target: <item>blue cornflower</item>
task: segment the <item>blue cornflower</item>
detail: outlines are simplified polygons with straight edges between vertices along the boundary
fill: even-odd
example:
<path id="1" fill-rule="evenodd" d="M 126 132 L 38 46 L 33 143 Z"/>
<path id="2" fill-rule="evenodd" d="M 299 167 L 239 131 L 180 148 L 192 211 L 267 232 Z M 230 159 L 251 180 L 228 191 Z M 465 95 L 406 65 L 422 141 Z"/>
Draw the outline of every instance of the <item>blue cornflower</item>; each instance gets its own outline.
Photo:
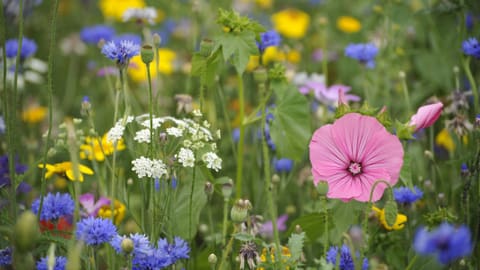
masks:
<path id="1" fill-rule="evenodd" d="M 8 155 L 2 155 L 4 156 L 0 156 L 0 188 L 7 187 L 9 187 L 11 183 L 10 180 L 10 171 L 9 166 Z M 27 166 L 19 163 L 17 159 L 15 159 L 15 170 L 16 174 L 22 174 L 27 170 Z M 17 188 L 17 193 L 25 193 L 30 191 L 31 189 L 30 185 L 26 183 L 22 182 Z"/>
<path id="2" fill-rule="evenodd" d="M 459 258 L 469 255 L 472 251 L 472 243 L 470 230 L 465 226 L 463 225 L 457 228 L 447 222 L 443 222 L 439 227 L 434 230 L 430 231 L 424 228 L 418 230 L 415 236 L 413 245 L 417 253 L 424 255 L 429 255 L 434 254 L 439 262 L 443 264 L 447 264 Z"/>
<path id="3" fill-rule="evenodd" d="M 240 133 L 240 132 L 239 128 L 235 128 L 234 130 L 233 128 L 232 135 L 233 142 L 237 143 L 239 139 Z"/>
<path id="4" fill-rule="evenodd" d="M 169 264 L 174 264 L 177 260 L 184 259 L 188 259 L 189 257 L 190 247 L 189 249 L 188 243 L 179 237 L 175 237 L 174 239 L 174 243 L 173 244 L 169 244 L 167 240 L 162 238 L 159 239 L 157 244 L 158 250 L 161 254 L 169 259 Z"/>
<path id="5" fill-rule="evenodd" d="M 75 208 L 75 203 L 71 196 L 67 193 L 62 194 L 57 192 L 56 194 L 49 193 L 44 197 L 42 210 L 40 218 L 41 221 L 47 221 L 56 220 L 64 216 L 72 216 Z M 40 199 L 36 199 L 32 204 L 32 210 L 36 215 L 39 211 Z"/>
<path id="6" fill-rule="evenodd" d="M 140 46 L 142 44 L 142 40 L 140 36 L 139 35 L 127 33 L 127 34 L 118 35 L 112 38 L 111 41 L 115 42 L 118 46 L 122 40 L 129 40 L 136 44 L 137 44 Z"/>
<path id="7" fill-rule="evenodd" d="M 118 235 L 114 236 L 110 243 L 111 245 L 118 254 L 125 254 L 121 246 L 122 241 L 127 238 L 130 238 L 133 242 L 134 247 L 132 253 L 133 256 L 138 259 L 142 259 L 153 254 L 154 249 L 151 245 L 149 240 L 146 236 L 141 234 L 135 233 L 128 236 L 122 236 Z"/>
<path id="8" fill-rule="evenodd" d="M 274 46 L 279 46 L 281 42 L 281 37 L 278 32 L 277 32 L 274 30 L 270 30 L 266 32 L 260 34 L 260 41 L 257 45 L 260 51 L 263 52 L 267 47 Z"/>
<path id="9" fill-rule="evenodd" d="M 408 204 L 413 203 L 423 197 L 423 192 L 416 186 L 414 186 L 414 190 L 413 191 L 409 188 L 408 187 L 404 187 L 394 188 L 393 192 L 394 194 L 394 199 L 399 203 L 403 203 Z"/>
<path id="10" fill-rule="evenodd" d="M 286 158 L 281 158 L 283 159 L 274 160 L 274 164 L 275 170 L 277 173 L 287 173 L 291 171 L 293 167 L 294 163 L 293 160 Z"/>
<path id="11" fill-rule="evenodd" d="M 480 58 L 480 45 L 479 41 L 475 38 L 470 38 L 462 42 L 462 47 L 464 54 L 468 55 L 469 56 L 473 56 L 478 59 Z"/>
<path id="12" fill-rule="evenodd" d="M 112 60 L 115 60 L 120 67 L 125 67 L 133 56 L 140 54 L 140 45 L 136 44 L 130 40 L 123 40 L 118 43 L 111 41 L 104 45 L 101 51 L 106 57 Z"/>
<path id="13" fill-rule="evenodd" d="M 461 166 L 461 175 L 464 176 L 468 176 L 469 174 L 469 169 L 467 165 L 468 164 L 462 163 Z"/>
<path id="14" fill-rule="evenodd" d="M 20 58 L 23 60 L 27 58 L 35 53 L 37 49 L 37 45 L 36 42 L 32 40 L 25 37 L 22 40 L 22 45 L 20 54 Z M 16 39 L 10 39 L 6 41 L 5 46 L 6 54 L 7 58 L 15 58 L 17 54 L 18 50 L 18 40 Z"/>
<path id="15" fill-rule="evenodd" d="M 345 54 L 346 56 L 357 60 L 364 64 L 368 68 L 373 68 L 375 67 L 375 63 L 374 59 L 378 53 L 378 49 L 374 44 L 370 43 L 365 43 L 367 44 L 349 44 L 345 49 Z"/>
<path id="16" fill-rule="evenodd" d="M 57 256 L 59 257 L 55 257 L 55 264 L 53 269 L 56 270 L 65 270 L 67 261 L 67 258 L 62 256 Z M 36 268 L 37 266 L 37 270 L 48 270 L 48 257 L 44 257 L 37 261 Z"/>
<path id="17" fill-rule="evenodd" d="M 340 270 L 355 270 L 355 267 L 353 259 L 350 250 L 347 245 L 343 245 L 340 250 L 340 260 L 338 265 Z M 338 247 L 334 246 L 332 246 L 327 252 L 326 257 L 326 261 L 331 264 L 336 265 L 337 260 L 337 256 L 339 251 Z M 362 266 L 362 270 L 367 270 L 369 266 L 368 259 L 366 258 L 365 257 Z"/>
<path id="18" fill-rule="evenodd" d="M 77 239 L 83 240 L 87 245 L 97 246 L 107 242 L 110 242 L 117 233 L 117 229 L 112 222 L 111 219 L 96 218 L 92 217 L 88 217 L 79 221 L 76 226 L 77 228 L 76 235 Z"/>
<path id="19" fill-rule="evenodd" d="M 0 266 L 4 266 L 11 265 L 12 261 L 12 249 L 9 247 L 0 250 Z"/>
<path id="20" fill-rule="evenodd" d="M 80 33 L 80 37 L 82 41 L 88 44 L 92 44 L 96 45 L 101 40 L 110 41 L 113 37 L 115 35 L 115 31 L 112 27 L 105 25 L 93 25 L 95 26 L 85 27 L 83 28 Z"/>

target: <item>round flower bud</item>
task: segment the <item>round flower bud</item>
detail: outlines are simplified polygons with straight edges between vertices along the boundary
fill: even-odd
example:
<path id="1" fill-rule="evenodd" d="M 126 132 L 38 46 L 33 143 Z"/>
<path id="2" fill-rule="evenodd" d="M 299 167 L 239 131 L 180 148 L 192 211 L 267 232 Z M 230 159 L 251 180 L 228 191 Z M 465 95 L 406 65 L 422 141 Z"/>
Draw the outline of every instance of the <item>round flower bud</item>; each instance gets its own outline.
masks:
<path id="1" fill-rule="evenodd" d="M 210 265 L 215 266 L 218 260 L 216 255 L 213 253 L 212 253 L 208 256 L 208 260 L 209 264 L 212 264 Z"/>
<path id="2" fill-rule="evenodd" d="M 29 211 L 24 211 L 18 218 L 14 230 L 14 240 L 15 246 L 18 251 L 22 253 L 32 250 L 36 243 L 40 235 L 40 232 L 36 216 L 33 212 Z"/>
<path id="3" fill-rule="evenodd" d="M 249 208 L 247 204 L 244 200 L 240 199 L 239 199 L 232 208 L 231 211 L 231 218 L 233 222 L 237 223 L 241 223 L 245 221 L 248 215 L 248 212 Z M 251 205 L 248 201 L 248 203 L 251 207 Z"/>
<path id="4" fill-rule="evenodd" d="M 264 83 L 266 82 L 268 77 L 267 72 L 265 68 L 259 68 L 255 70 L 253 75 L 255 82 L 260 83 Z"/>
<path id="5" fill-rule="evenodd" d="M 233 182 L 230 178 L 229 181 L 226 183 L 222 185 L 222 193 L 224 197 L 225 198 L 227 199 L 231 197 L 233 190 Z"/>
<path id="6" fill-rule="evenodd" d="M 205 57 L 209 56 L 212 52 L 213 46 L 214 45 L 212 40 L 208 39 L 203 39 L 200 44 L 200 55 L 204 56 Z"/>
<path id="7" fill-rule="evenodd" d="M 324 196 L 326 196 L 328 192 L 328 183 L 323 181 L 320 181 L 317 185 L 316 189 L 319 194 L 319 195 Z"/>
<path id="8" fill-rule="evenodd" d="M 162 40 L 161 41 L 161 37 L 158 33 L 154 33 L 153 35 L 153 39 L 154 45 L 155 43 L 158 47 L 160 45 Z"/>
<path id="9" fill-rule="evenodd" d="M 144 63 L 148 65 L 149 64 L 153 61 L 154 57 L 154 53 L 153 48 L 151 45 L 146 44 L 142 46 L 141 51 L 141 58 L 143 62 Z"/>
<path id="10" fill-rule="evenodd" d="M 126 238 L 122 240 L 121 245 L 122 250 L 127 254 L 129 254 L 133 251 L 134 247 L 134 243 L 130 238 Z"/>

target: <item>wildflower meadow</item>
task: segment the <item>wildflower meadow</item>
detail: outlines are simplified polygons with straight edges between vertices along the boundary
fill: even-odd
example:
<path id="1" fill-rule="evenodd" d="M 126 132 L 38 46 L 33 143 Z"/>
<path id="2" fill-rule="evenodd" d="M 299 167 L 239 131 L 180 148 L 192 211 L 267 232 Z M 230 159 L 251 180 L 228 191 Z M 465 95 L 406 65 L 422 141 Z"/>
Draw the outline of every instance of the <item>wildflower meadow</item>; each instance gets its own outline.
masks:
<path id="1" fill-rule="evenodd" d="M 0 19 L 0 269 L 37 270 L 193 270 L 274 269 L 335 270 L 379 270 L 480 269 L 480 4 L 479 0 L 195 0 L 161 1 L 147 0 L 2 0 Z"/>

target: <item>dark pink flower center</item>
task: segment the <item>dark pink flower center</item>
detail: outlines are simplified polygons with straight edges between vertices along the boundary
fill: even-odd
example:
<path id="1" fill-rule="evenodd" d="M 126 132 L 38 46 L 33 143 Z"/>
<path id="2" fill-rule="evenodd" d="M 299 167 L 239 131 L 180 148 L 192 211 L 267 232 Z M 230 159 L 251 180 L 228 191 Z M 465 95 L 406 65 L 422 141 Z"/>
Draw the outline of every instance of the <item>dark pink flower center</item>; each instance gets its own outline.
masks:
<path id="1" fill-rule="evenodd" d="M 347 170 L 354 176 L 360 174 L 362 172 L 362 168 L 361 163 L 356 163 L 358 162 L 351 161 L 349 166 Z"/>

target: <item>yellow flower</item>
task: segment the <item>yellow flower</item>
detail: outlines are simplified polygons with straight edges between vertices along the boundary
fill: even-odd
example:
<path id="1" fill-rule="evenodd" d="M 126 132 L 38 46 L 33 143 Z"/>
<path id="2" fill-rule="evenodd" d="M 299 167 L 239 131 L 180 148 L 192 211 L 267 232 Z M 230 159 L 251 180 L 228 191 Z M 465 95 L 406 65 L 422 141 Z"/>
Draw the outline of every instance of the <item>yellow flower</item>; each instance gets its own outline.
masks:
<path id="1" fill-rule="evenodd" d="M 295 64 L 299 63 L 301 59 L 301 55 L 299 51 L 295 50 L 291 50 L 286 54 L 286 58 L 288 62 Z"/>
<path id="2" fill-rule="evenodd" d="M 310 19 L 309 15 L 302 11 L 295 9 L 285 9 L 285 10 L 278 12 L 273 15 L 271 19 L 275 30 L 286 37 L 291 38 L 298 39 L 303 37 L 306 33 L 309 25 Z"/>
<path id="3" fill-rule="evenodd" d="M 246 70 L 250 72 L 254 70 L 259 66 L 259 62 L 260 56 L 256 55 L 250 55 L 249 61 L 247 65 Z"/>
<path id="4" fill-rule="evenodd" d="M 164 48 L 160 48 L 158 49 L 159 61 L 157 69 L 155 59 L 150 65 L 150 71 L 152 79 L 157 77 L 157 71 L 162 74 L 169 75 L 173 73 L 174 69 L 174 62 L 176 58 L 176 53 L 169 49 Z M 147 72 L 145 64 L 141 61 L 141 56 L 134 56 L 129 62 L 133 65 L 128 70 L 129 75 L 134 81 L 141 82 L 147 80 Z"/>
<path id="5" fill-rule="evenodd" d="M 285 60 L 285 53 L 275 46 L 270 46 L 265 49 L 263 54 L 262 55 L 262 61 L 264 65 L 267 65 L 272 62 L 280 62 Z"/>
<path id="6" fill-rule="evenodd" d="M 92 175 L 94 174 L 93 170 L 86 166 L 79 164 L 78 171 L 79 169 L 80 176 L 79 174 L 79 179 L 75 179 L 73 169 L 72 162 L 67 161 L 69 162 L 64 162 L 53 164 L 46 164 L 46 169 L 45 178 L 48 179 L 52 177 L 55 174 L 62 176 L 66 176 L 69 180 L 73 181 L 78 180 L 83 183 L 84 179 L 83 174 Z M 39 168 L 43 168 L 43 164 L 39 164 L 38 166 Z"/>
<path id="7" fill-rule="evenodd" d="M 372 209 L 375 213 L 378 219 L 385 229 L 390 230 L 401 230 L 404 226 L 407 221 L 407 216 L 402 214 L 397 214 L 396 220 L 393 226 L 389 226 L 386 221 L 384 209 L 380 209 L 374 206 L 373 205 Z"/>
<path id="8" fill-rule="evenodd" d="M 255 3 L 260 7 L 266 9 L 272 7 L 273 1 L 274 0 L 255 0 Z"/>
<path id="9" fill-rule="evenodd" d="M 444 128 L 438 133 L 435 139 L 436 144 L 443 147 L 449 151 L 449 152 L 453 152 L 455 150 L 455 146 L 454 142 L 446 128 Z"/>
<path id="10" fill-rule="evenodd" d="M 114 212 L 113 210 L 114 216 L 114 221 L 116 225 L 119 225 L 124 218 L 125 217 L 126 207 L 124 204 L 117 200 L 115 200 L 114 205 Z M 111 205 L 103 205 L 98 211 L 97 215 L 101 217 L 107 219 L 112 217 Z"/>
<path id="11" fill-rule="evenodd" d="M 42 121 L 45 117 L 47 113 L 47 108 L 42 106 L 32 106 L 23 111 L 22 116 L 23 121 L 32 124 L 38 123 Z"/>
<path id="12" fill-rule="evenodd" d="M 358 32 L 361 28 L 362 26 L 360 22 L 356 19 L 352 17 L 348 16 L 340 16 L 337 20 L 337 28 L 341 31 L 347 33 L 354 33 Z"/>
<path id="13" fill-rule="evenodd" d="M 142 0 L 100 0 L 99 3 L 99 7 L 104 17 L 116 19 L 118 21 L 123 21 L 122 18 L 123 14 L 127 9 L 132 8 L 141 8 L 145 7 L 145 2 Z"/>
<path id="14" fill-rule="evenodd" d="M 80 159 L 86 159 L 93 160 L 94 157 L 95 160 L 100 162 L 105 160 L 105 156 L 111 155 L 115 150 L 120 151 L 125 149 L 125 145 L 122 138 L 118 141 L 115 149 L 113 143 L 107 141 L 107 133 L 101 138 L 85 137 L 85 144 L 80 146 Z"/>
<path id="15" fill-rule="evenodd" d="M 286 262 L 289 257 L 291 257 L 291 255 L 290 250 L 286 247 L 282 246 L 282 262 Z M 263 263 L 267 262 L 267 250 L 268 249 L 264 248 L 260 257 L 260 261 Z M 270 250 L 270 255 L 271 259 L 270 260 L 271 262 L 275 262 L 275 250 L 276 249 L 272 248 Z M 259 266 L 258 270 L 265 270 L 264 268 L 260 267 Z M 290 268 L 288 266 L 284 268 L 287 270 Z"/>

